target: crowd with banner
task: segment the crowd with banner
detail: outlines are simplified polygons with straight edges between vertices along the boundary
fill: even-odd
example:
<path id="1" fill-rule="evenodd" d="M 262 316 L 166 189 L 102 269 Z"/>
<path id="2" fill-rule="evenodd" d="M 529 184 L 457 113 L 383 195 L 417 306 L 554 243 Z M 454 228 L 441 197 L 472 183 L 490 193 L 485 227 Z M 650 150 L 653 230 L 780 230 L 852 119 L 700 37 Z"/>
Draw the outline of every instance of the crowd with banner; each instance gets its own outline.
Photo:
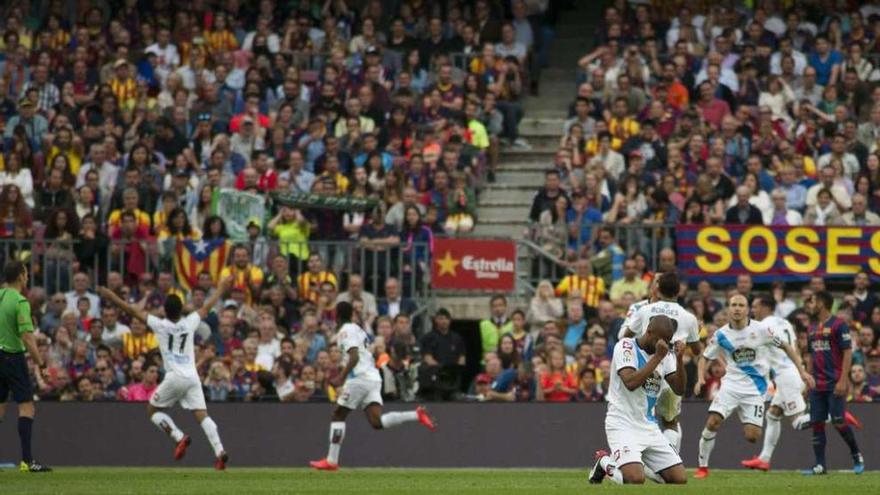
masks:
<path id="1" fill-rule="evenodd" d="M 377 362 L 403 377 L 400 367 L 420 358 L 412 325 L 431 272 L 430 255 L 435 236 L 470 232 L 476 223 L 476 193 L 493 174 L 501 148 L 530 148 L 517 132 L 524 94 L 537 90 L 539 59 L 545 57 L 561 2 L 391 2 L 374 0 L 209 2 L 92 2 L 68 9 L 64 2 L 6 2 L 0 5 L 0 219 L 0 260 L 26 260 L 34 282 L 29 294 L 40 330 L 39 341 L 51 364 L 48 378 L 35 375 L 41 399 L 145 399 L 155 387 L 157 362 L 153 334 L 136 321 L 130 322 L 94 295 L 93 286 L 101 284 L 151 312 L 159 312 L 169 294 L 182 296 L 188 307 L 199 307 L 224 275 L 234 275 L 234 285 L 199 334 L 198 364 L 211 400 L 252 400 L 275 396 L 282 383 L 296 384 L 296 393 L 286 400 L 328 400 L 335 393 L 328 383 L 339 369 L 333 309 L 336 300 L 351 301 L 376 341 Z"/>
<path id="2" fill-rule="evenodd" d="M 880 310 L 876 289 L 880 274 L 880 115 L 880 10 L 874 2 L 681 2 L 633 1 L 605 3 L 591 50 L 577 61 L 577 79 L 552 165 L 548 163 L 543 186 L 537 188 L 529 214 L 530 232 L 542 259 L 531 261 L 548 280 L 540 281 L 533 308 L 521 314 L 496 299 L 483 323 L 484 370 L 495 392 L 510 392 L 507 380 L 497 387 L 495 357 L 502 356 L 503 369 L 509 369 L 506 338 L 524 314 L 536 340 L 558 342 L 562 361 L 544 353 L 534 365 L 548 368 L 569 393 L 557 395 L 563 401 L 576 396 L 602 382 L 622 318 L 630 304 L 646 298 L 654 271 L 677 271 L 682 278 L 680 302 L 700 319 L 704 339 L 728 321 L 723 295 L 739 292 L 752 299 L 762 295 L 774 301 L 776 315 L 790 320 L 798 331 L 803 352 L 808 318 L 803 305 L 814 292 L 836 289 L 835 314 L 847 321 L 855 348 L 850 397 L 860 401 L 880 398 Z M 704 379 L 716 385 L 724 368 L 714 364 Z M 544 260 L 557 260 L 567 270 L 542 269 Z M 519 361 L 534 360 L 534 354 L 518 353 Z M 565 373 L 561 364 L 581 363 Z"/>

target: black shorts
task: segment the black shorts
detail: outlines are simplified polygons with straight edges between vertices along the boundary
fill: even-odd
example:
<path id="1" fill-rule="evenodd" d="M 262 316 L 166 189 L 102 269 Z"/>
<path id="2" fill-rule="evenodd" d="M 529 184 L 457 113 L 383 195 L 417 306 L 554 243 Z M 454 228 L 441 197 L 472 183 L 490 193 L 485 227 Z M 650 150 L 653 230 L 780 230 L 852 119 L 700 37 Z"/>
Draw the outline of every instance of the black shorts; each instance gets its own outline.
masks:
<path id="1" fill-rule="evenodd" d="M 0 350 L 0 403 L 6 402 L 11 391 L 13 399 L 16 403 L 24 403 L 33 401 L 33 393 L 25 353 L 8 353 Z"/>

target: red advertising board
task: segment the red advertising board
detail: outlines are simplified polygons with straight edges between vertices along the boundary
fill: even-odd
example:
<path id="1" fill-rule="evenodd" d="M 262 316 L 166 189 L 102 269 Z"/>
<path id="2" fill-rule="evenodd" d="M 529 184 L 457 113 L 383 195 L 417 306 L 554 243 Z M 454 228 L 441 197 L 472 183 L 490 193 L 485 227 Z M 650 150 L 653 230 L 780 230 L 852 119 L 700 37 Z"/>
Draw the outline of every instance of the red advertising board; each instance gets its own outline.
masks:
<path id="1" fill-rule="evenodd" d="M 515 243 L 511 241 L 464 239 L 452 239 L 438 238 L 434 243 L 431 280 L 433 288 L 438 289 L 498 291 L 513 291 L 515 287 L 516 257 Z"/>

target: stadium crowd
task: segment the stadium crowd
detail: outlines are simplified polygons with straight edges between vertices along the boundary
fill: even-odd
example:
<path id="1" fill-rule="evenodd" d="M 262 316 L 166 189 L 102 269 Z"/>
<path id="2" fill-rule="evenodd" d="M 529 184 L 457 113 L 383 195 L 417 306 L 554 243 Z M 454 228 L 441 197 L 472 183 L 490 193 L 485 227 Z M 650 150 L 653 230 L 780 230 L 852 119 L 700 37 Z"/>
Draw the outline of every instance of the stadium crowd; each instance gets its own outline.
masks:
<path id="1" fill-rule="evenodd" d="M 157 0 L 103 4 L 81 12 L 61 1 L 6 5 L 0 57 L 0 115 L 4 134 L 0 179 L 0 241 L 4 255 L 28 260 L 37 270 L 75 273 L 30 290 L 40 349 L 51 364 L 48 377 L 33 373 L 40 400 L 147 400 L 163 373 L 155 339 L 148 329 L 101 302 L 91 289 L 97 282 L 154 312 L 171 293 L 197 308 L 218 284 L 207 272 L 186 292 L 170 269 L 170 242 L 226 238 L 226 219 L 212 215 L 212 198 L 220 187 L 257 193 L 302 192 L 376 199 L 380 206 L 369 214 L 271 205 L 267 221 L 249 225 L 249 242 L 232 247 L 229 266 L 216 276 L 233 275 L 236 285 L 201 328 L 196 361 L 211 401 L 333 401 L 342 356 L 335 342 L 334 302 L 351 301 L 371 335 L 386 400 L 432 399 L 601 401 L 607 388 L 609 356 L 628 305 L 646 297 L 655 261 L 659 271 L 676 271 L 670 224 L 880 225 L 880 92 L 874 91 L 880 5 L 833 11 L 799 5 L 783 12 L 772 3 L 755 11 L 675 2 L 618 1 L 605 10 L 595 49 L 580 60 L 581 75 L 556 157 L 530 213 L 538 240 L 570 263 L 573 273 L 542 282 L 527 308 L 516 309 L 498 295 L 480 325 L 480 373 L 463 384 L 466 346 L 445 309 L 431 315 L 431 332 L 413 330 L 417 311 L 404 275 L 369 281 L 345 270 L 345 258 L 307 246 L 315 241 L 356 241 L 369 250 L 429 245 L 434 235 L 468 233 L 476 221 L 476 193 L 493 177 L 501 148 L 530 148 L 517 130 L 524 94 L 534 90 L 561 2 L 528 0 L 456 2 L 352 0 L 281 2 L 197 2 L 187 5 Z M 857 347 L 852 375 L 852 400 L 880 398 L 880 309 L 866 273 L 838 301 L 837 314 L 848 319 Z M 684 281 L 680 300 L 699 317 L 706 337 L 727 321 L 723 303 L 708 282 Z M 656 260 L 622 249 L 610 224 L 641 224 L 665 243 Z M 826 282 L 817 276 L 796 297 L 774 284 L 776 312 L 806 329 L 802 301 Z M 744 274 L 730 290 L 753 295 L 751 278 Z M 45 250 L 30 250 L 28 240 L 39 239 Z M 722 367 L 708 370 L 716 385 Z"/>
<path id="2" fill-rule="evenodd" d="M 485 368 L 478 380 L 492 385 L 488 397 L 505 398 L 517 378 L 531 380 L 531 397 L 562 401 L 601 399 L 612 348 L 629 305 L 648 296 L 652 265 L 660 272 L 676 271 L 675 232 L 676 225 L 880 226 L 880 72 L 877 68 L 880 7 L 876 2 L 772 2 L 756 2 L 753 10 L 735 2 L 688 2 L 608 1 L 591 50 L 578 61 L 578 82 L 552 167 L 545 174 L 545 183 L 535 194 L 529 216 L 532 238 L 547 252 L 562 260 L 574 273 L 542 282 L 528 309 L 507 315 L 501 299 L 493 299 L 492 316 L 481 323 Z M 880 398 L 880 306 L 867 272 L 854 276 L 850 290 L 838 294 L 836 312 L 850 325 L 854 349 L 851 400 L 868 401 Z M 749 275 L 741 275 L 736 284 L 719 294 L 707 281 L 683 280 L 679 301 L 700 319 L 704 338 L 727 322 L 723 296 L 735 290 L 751 298 L 759 295 Z M 800 351 L 806 352 L 804 300 L 825 287 L 825 279 L 814 276 L 798 295 L 787 295 L 785 284 L 775 283 L 764 298 L 775 300 L 775 313 L 793 322 L 798 330 Z M 709 369 L 703 398 L 711 398 L 724 368 L 717 362 Z M 527 372 L 497 371 L 510 369 L 512 345 Z M 531 324 L 526 345 L 517 337 Z M 647 245 L 659 246 L 654 260 Z"/>
<path id="3" fill-rule="evenodd" d="M 537 91 L 537 77 L 560 3 L 534 0 L 461 2 L 350 0 L 170 2 L 166 0 L 79 3 L 52 1 L 7 3 L 0 7 L 0 129 L 3 138 L 0 159 L 0 250 L 3 258 L 27 261 L 34 284 L 29 295 L 38 321 L 40 346 L 51 363 L 48 380 L 35 375 L 42 400 L 143 400 L 151 394 L 162 371 L 152 332 L 100 300 L 92 290 L 99 283 L 151 311 L 161 311 L 163 299 L 173 293 L 198 308 L 223 275 L 235 275 L 234 287 L 203 329 L 198 359 L 210 400 L 254 400 L 270 395 L 299 400 L 334 398 L 329 381 L 339 369 L 340 355 L 334 343 L 334 301 L 352 300 L 377 338 L 374 344 L 382 365 L 398 366 L 415 353 L 410 317 L 415 313 L 413 279 L 422 278 L 433 235 L 467 233 L 476 223 L 476 192 L 493 177 L 501 148 L 530 148 L 517 132 L 525 93 Z M 198 273 L 198 283 L 183 284 L 175 268 L 175 247 L 186 241 L 210 242 L 229 238 L 227 219 L 215 214 L 217 191 L 227 188 L 266 196 L 267 216 L 249 223 L 247 242 L 230 246 L 229 265 L 222 273 Z M 334 242 L 353 243 L 379 265 L 382 251 L 399 250 L 412 256 L 396 274 L 369 281 L 378 294 L 369 294 Z M 369 199 L 378 206 L 367 212 L 275 203 L 269 195 L 277 193 Z"/>

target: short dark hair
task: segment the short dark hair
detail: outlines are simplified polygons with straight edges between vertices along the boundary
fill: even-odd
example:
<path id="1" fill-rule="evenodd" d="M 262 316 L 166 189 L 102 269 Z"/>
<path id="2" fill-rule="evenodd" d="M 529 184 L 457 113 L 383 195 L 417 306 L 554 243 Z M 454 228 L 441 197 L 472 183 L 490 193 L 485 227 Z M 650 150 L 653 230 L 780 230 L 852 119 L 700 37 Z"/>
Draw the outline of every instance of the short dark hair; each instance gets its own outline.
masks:
<path id="1" fill-rule="evenodd" d="M 814 297 L 816 301 L 820 301 L 826 309 L 830 311 L 834 303 L 834 299 L 831 293 L 825 290 L 815 292 Z"/>
<path id="2" fill-rule="evenodd" d="M 5 264 L 4 269 L 4 278 L 5 282 L 10 284 L 16 282 L 27 269 L 24 263 L 20 261 L 10 261 Z"/>
<path id="3" fill-rule="evenodd" d="M 492 296 L 490 300 L 490 304 L 494 303 L 496 300 L 500 300 L 506 304 L 507 302 L 506 297 L 502 294 L 496 294 Z"/>
<path id="4" fill-rule="evenodd" d="M 338 321 L 343 323 L 347 323 L 351 322 L 353 313 L 353 307 L 351 303 L 344 301 L 342 301 L 336 304 L 336 314 Z"/>
<path id="5" fill-rule="evenodd" d="M 164 304 L 164 309 L 166 318 L 173 321 L 179 320 L 181 316 L 183 307 L 183 303 L 179 296 L 172 294 L 166 297 Z"/>
<path id="6" fill-rule="evenodd" d="M 755 297 L 754 301 L 759 303 L 761 305 L 774 312 L 776 308 L 776 303 L 775 299 L 771 296 L 766 294 L 760 294 Z"/>
<path id="7" fill-rule="evenodd" d="M 680 282 L 677 273 L 673 272 L 665 272 L 660 275 L 658 284 L 658 288 L 661 295 L 666 298 L 676 298 L 680 289 Z"/>

